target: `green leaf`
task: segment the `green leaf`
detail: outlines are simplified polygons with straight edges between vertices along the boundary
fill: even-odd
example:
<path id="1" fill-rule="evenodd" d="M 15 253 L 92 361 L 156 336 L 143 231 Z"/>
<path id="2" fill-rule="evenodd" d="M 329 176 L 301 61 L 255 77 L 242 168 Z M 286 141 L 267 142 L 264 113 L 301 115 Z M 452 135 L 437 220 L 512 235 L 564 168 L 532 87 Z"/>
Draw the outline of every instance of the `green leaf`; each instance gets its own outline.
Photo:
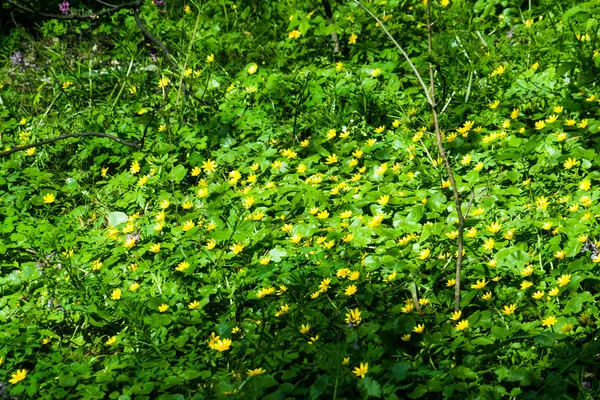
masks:
<path id="1" fill-rule="evenodd" d="M 358 384 L 359 388 L 363 391 L 369 396 L 376 397 L 381 397 L 382 392 L 380 384 L 378 382 L 367 376 L 366 376 L 360 380 Z"/>

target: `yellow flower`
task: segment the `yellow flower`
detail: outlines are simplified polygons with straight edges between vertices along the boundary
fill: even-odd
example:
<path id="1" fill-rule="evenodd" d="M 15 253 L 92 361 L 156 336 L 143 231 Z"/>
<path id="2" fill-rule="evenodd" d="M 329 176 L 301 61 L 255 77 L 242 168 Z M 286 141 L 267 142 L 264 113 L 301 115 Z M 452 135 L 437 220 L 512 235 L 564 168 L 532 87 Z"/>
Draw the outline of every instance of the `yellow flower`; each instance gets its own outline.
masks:
<path id="1" fill-rule="evenodd" d="M 301 234 L 297 233 L 290 238 L 290 239 L 294 244 L 298 244 L 302 239 L 303 236 Z"/>
<path id="2" fill-rule="evenodd" d="M 239 254 L 244 248 L 246 246 L 242 243 L 239 243 L 239 242 L 234 244 L 229 248 L 233 251 L 234 255 L 235 255 Z"/>
<path id="3" fill-rule="evenodd" d="M 585 180 L 581 182 L 580 181 L 579 188 L 580 190 L 589 191 L 591 187 L 591 183 L 590 180 Z"/>
<path id="4" fill-rule="evenodd" d="M 193 310 L 198 308 L 200 304 L 198 301 L 199 300 L 194 300 L 194 301 L 189 303 L 188 305 L 188 309 Z"/>
<path id="5" fill-rule="evenodd" d="M 423 324 L 419 324 L 413 328 L 413 332 L 418 333 L 422 333 L 424 331 L 425 327 L 425 325 Z"/>
<path id="6" fill-rule="evenodd" d="M 385 126 L 380 126 L 373 131 L 376 133 L 383 133 L 385 129 Z M 375 143 L 371 144 L 369 145 L 371 146 Z"/>
<path id="7" fill-rule="evenodd" d="M 537 130 L 541 130 L 545 128 L 545 122 L 542 120 L 535 122 L 535 129 Z"/>
<path id="8" fill-rule="evenodd" d="M 542 298 L 544 296 L 545 292 L 546 291 L 537 291 L 533 293 L 532 296 L 533 299 L 538 300 Z"/>
<path id="9" fill-rule="evenodd" d="M 72 85 L 72 82 L 68 81 L 64 83 L 63 82 L 62 87 L 63 89 L 67 89 L 68 87 Z"/>
<path id="10" fill-rule="evenodd" d="M 445 235 L 450 239 L 456 239 L 458 236 L 459 232 L 456 230 L 457 231 L 446 232 Z"/>
<path id="11" fill-rule="evenodd" d="M 191 12 L 191 7 L 188 5 L 187 4 L 184 8 L 184 12 L 187 14 Z"/>
<path id="12" fill-rule="evenodd" d="M 503 238 L 507 240 L 512 240 L 514 236 L 514 231 L 511 229 L 510 229 L 504 234 Z"/>
<path id="13" fill-rule="evenodd" d="M 189 220 L 183 223 L 185 224 L 182 225 L 182 229 L 184 232 L 193 229 L 195 226 L 195 224 L 193 220 Z"/>
<path id="14" fill-rule="evenodd" d="M 487 284 L 488 283 L 484 280 L 486 279 L 481 279 L 483 280 L 477 280 L 477 282 L 476 283 L 471 285 L 471 288 L 474 289 L 480 289 L 484 288 Z"/>
<path id="15" fill-rule="evenodd" d="M 451 315 L 451 319 L 456 321 L 457 320 L 462 316 L 462 311 L 458 310 L 460 311 L 453 312 Z"/>
<path id="16" fill-rule="evenodd" d="M 45 195 L 44 194 L 43 199 L 45 204 L 50 204 L 54 202 L 55 200 L 55 196 L 53 193 L 49 193 Z"/>
<path id="17" fill-rule="evenodd" d="M 139 286 L 140 286 L 139 283 L 135 282 L 133 283 L 132 283 L 128 289 L 128 290 L 132 292 L 138 290 Z"/>
<path id="18" fill-rule="evenodd" d="M 533 283 L 529 281 L 523 281 L 520 286 L 521 290 L 525 290 L 534 285 L 533 284 Z"/>
<path id="19" fill-rule="evenodd" d="M 140 170 L 140 166 L 138 161 L 136 159 L 131 165 L 130 170 L 133 175 L 137 174 Z"/>
<path id="20" fill-rule="evenodd" d="M 99 260 L 97 260 L 92 263 L 92 270 L 96 271 L 100 269 L 103 265 L 103 263 Z"/>
<path id="21" fill-rule="evenodd" d="M 257 72 L 257 68 L 258 68 L 256 64 L 253 64 L 248 68 L 247 72 L 251 75 Z"/>
<path id="22" fill-rule="evenodd" d="M 216 170 L 216 162 L 213 160 L 210 159 L 206 161 L 203 161 L 202 166 L 206 173 L 210 174 Z"/>
<path id="23" fill-rule="evenodd" d="M 495 69 L 494 70 L 491 75 L 493 76 L 497 75 L 501 75 L 505 72 L 506 68 L 504 65 L 500 65 Z"/>
<path id="24" fill-rule="evenodd" d="M 491 291 L 489 291 L 485 293 L 482 297 L 483 299 L 488 301 L 492 299 L 492 295 Z"/>
<path id="25" fill-rule="evenodd" d="M 545 122 L 550 123 L 552 123 L 556 121 L 558 117 L 556 114 L 554 114 L 550 116 L 549 117 Z"/>
<path id="26" fill-rule="evenodd" d="M 357 377 L 364 378 L 364 377 L 368 372 L 368 363 L 360 363 L 360 365 L 359 367 L 355 367 L 353 371 L 352 371 Z"/>
<path id="27" fill-rule="evenodd" d="M 341 72 L 341 71 L 343 67 L 343 63 L 340 61 L 339 60 L 336 64 L 336 70 L 337 72 Z"/>
<path id="28" fill-rule="evenodd" d="M 455 279 L 450 279 L 446 282 L 446 286 L 449 287 L 451 287 L 455 285 L 456 281 Z"/>
<path id="29" fill-rule="evenodd" d="M 355 34 L 351 34 L 350 39 L 349 37 L 349 42 L 347 43 L 351 44 L 351 45 L 356 43 L 358 36 Z"/>
<path id="30" fill-rule="evenodd" d="M 302 324 L 301 327 L 300 332 L 303 334 L 307 334 L 309 331 L 311 327 L 312 326 L 308 323 L 306 324 Z"/>
<path id="31" fill-rule="evenodd" d="M 292 39 L 296 39 L 300 37 L 301 36 L 301 32 L 298 30 L 291 30 L 293 31 L 289 32 L 288 37 Z"/>
<path id="32" fill-rule="evenodd" d="M 213 53 L 210 54 L 210 55 L 206 57 L 206 61 L 207 63 L 211 63 L 213 62 L 215 57 Z"/>
<path id="33" fill-rule="evenodd" d="M 529 265 L 528 264 L 521 272 L 521 274 L 526 277 L 532 275 L 532 274 L 534 271 L 533 267 Z"/>
<path id="34" fill-rule="evenodd" d="M 501 101 L 497 100 L 493 102 L 489 104 L 488 103 L 488 107 L 491 109 L 497 109 L 500 104 L 500 102 Z"/>
<path id="35" fill-rule="evenodd" d="M 426 248 L 427 249 L 422 250 L 419 255 L 419 259 L 421 260 L 425 260 L 425 259 L 429 258 L 430 254 L 430 249 Z"/>
<path id="36" fill-rule="evenodd" d="M 219 339 L 212 344 L 211 348 L 220 352 L 221 352 L 225 351 L 229 349 L 232 343 L 233 342 L 229 339 Z"/>
<path id="37" fill-rule="evenodd" d="M 177 271 L 182 272 L 186 270 L 186 269 L 190 267 L 190 264 L 186 261 L 182 261 L 181 264 L 180 262 L 176 268 Z"/>
<path id="38" fill-rule="evenodd" d="M 548 206 L 548 200 L 546 197 L 542 196 L 541 196 L 535 200 L 538 208 L 542 210 L 545 210 Z"/>
<path id="39" fill-rule="evenodd" d="M 163 88 L 169 85 L 170 82 L 168 78 L 164 77 L 160 79 L 158 85 L 159 88 Z"/>
<path id="40" fill-rule="evenodd" d="M 571 279 L 571 275 L 570 274 L 567 274 L 563 275 L 557 279 L 557 282 L 559 286 L 565 286 L 569 283 Z"/>
<path id="41" fill-rule="evenodd" d="M 565 251 L 561 250 L 556 252 L 555 251 L 554 257 L 559 260 L 560 260 L 564 259 L 565 255 Z"/>
<path id="42" fill-rule="evenodd" d="M 410 313 L 414 308 L 414 304 L 410 301 L 412 300 L 407 300 L 406 302 L 405 300 L 405 304 L 401 309 L 401 311 L 404 313 Z"/>
<path id="43" fill-rule="evenodd" d="M 571 119 L 567 119 L 565 122 L 565 125 L 568 126 L 573 126 L 577 124 L 576 120 Z"/>
<path id="44" fill-rule="evenodd" d="M 494 249 L 495 241 L 493 238 L 489 238 L 485 240 L 484 241 L 484 246 L 483 246 L 486 250 L 491 251 Z"/>
<path id="45" fill-rule="evenodd" d="M 156 253 L 160 252 L 161 246 L 161 244 L 159 243 L 155 243 L 150 247 L 150 251 Z"/>
<path id="46" fill-rule="evenodd" d="M 371 71 L 371 75 L 374 77 L 376 77 L 381 74 L 381 69 L 379 68 L 377 68 Z"/>
<path id="47" fill-rule="evenodd" d="M 114 289 L 111 295 L 111 299 L 114 300 L 118 300 L 120 299 L 122 294 L 122 290 L 120 289 Z"/>
<path id="48" fill-rule="evenodd" d="M 516 108 L 514 108 L 511 113 L 510 117 L 511 119 L 515 119 L 519 117 L 520 111 Z"/>
<path id="49" fill-rule="evenodd" d="M 349 357 L 345 357 L 342 362 L 342 365 L 347 365 L 349 363 L 350 359 Z"/>
<path id="50" fill-rule="evenodd" d="M 387 205 L 389 201 L 390 197 L 389 195 L 382 195 L 377 201 L 377 203 L 383 206 Z"/>
<path id="51" fill-rule="evenodd" d="M 25 379 L 25 378 L 27 374 L 27 370 L 23 369 L 19 370 L 17 370 L 16 373 L 15 373 L 11 375 L 11 379 L 8 381 L 12 384 L 15 384 Z"/>
<path id="52" fill-rule="evenodd" d="M 116 344 L 117 339 L 116 336 L 111 336 L 105 343 L 105 345 L 110 346 L 114 346 L 112 345 Z"/>
<path id="53" fill-rule="evenodd" d="M 360 276 L 360 272 L 358 271 L 353 271 L 349 274 L 348 278 L 350 281 L 354 281 L 358 280 Z"/>
<path id="54" fill-rule="evenodd" d="M 494 222 L 486 228 L 490 233 L 496 233 L 500 230 L 501 226 L 501 224 L 497 222 Z"/>
<path id="55" fill-rule="evenodd" d="M 133 86 L 131 86 L 129 90 L 130 94 L 135 94 L 137 92 L 137 88 L 134 84 Z"/>
<path id="56" fill-rule="evenodd" d="M 261 368 L 259 368 L 252 370 L 248 370 L 248 375 L 251 376 L 257 376 L 265 373 L 266 371 Z"/>
<path id="57" fill-rule="evenodd" d="M 514 314 L 515 309 L 516 311 L 517 305 L 515 304 L 511 304 L 513 305 L 505 305 L 502 311 L 504 314 L 509 315 Z"/>
<path id="58" fill-rule="evenodd" d="M 356 285 L 351 285 L 347 287 L 345 291 L 345 295 L 348 296 L 354 295 L 357 291 L 357 289 Z"/>
<path id="59" fill-rule="evenodd" d="M 165 312 L 169 309 L 169 305 L 162 303 L 164 304 L 161 304 L 158 308 L 159 312 Z"/>
<path id="60" fill-rule="evenodd" d="M 554 297 L 558 295 L 559 293 L 559 289 L 555 287 L 556 288 L 551 289 L 548 293 L 549 296 Z"/>
<path id="61" fill-rule="evenodd" d="M 551 317 L 548 317 L 542 321 L 542 326 L 546 327 L 550 326 L 554 326 L 552 325 L 556 324 L 557 320 L 554 316 L 549 316 Z"/>
<path id="62" fill-rule="evenodd" d="M 579 165 L 579 160 L 578 162 L 576 158 L 568 158 L 563 164 L 564 168 L 566 169 L 570 169 L 574 167 L 575 166 Z"/>
<path id="63" fill-rule="evenodd" d="M 262 257 L 259 261 L 260 264 L 263 265 L 268 265 L 271 261 L 272 260 L 268 257 Z"/>
<path id="64" fill-rule="evenodd" d="M 346 242 L 347 243 L 351 241 L 354 237 L 354 235 L 352 234 L 347 234 L 343 239 L 342 237 L 342 241 Z"/>
<path id="65" fill-rule="evenodd" d="M 360 309 L 356 308 L 352 310 L 345 314 L 346 317 L 345 322 L 355 327 L 359 325 L 362 321 Z"/>
<path id="66" fill-rule="evenodd" d="M 456 329 L 461 331 L 466 329 L 469 325 L 469 324 L 468 320 L 462 320 L 456 325 Z"/>
<path id="67" fill-rule="evenodd" d="M 467 154 L 462 157 L 461 162 L 462 165 L 468 165 L 472 160 L 472 156 L 469 154 Z"/>
<path id="68" fill-rule="evenodd" d="M 335 154 L 328 156 L 326 160 L 325 164 L 329 164 L 327 165 L 333 164 L 338 162 L 338 159 L 336 154 Z"/>

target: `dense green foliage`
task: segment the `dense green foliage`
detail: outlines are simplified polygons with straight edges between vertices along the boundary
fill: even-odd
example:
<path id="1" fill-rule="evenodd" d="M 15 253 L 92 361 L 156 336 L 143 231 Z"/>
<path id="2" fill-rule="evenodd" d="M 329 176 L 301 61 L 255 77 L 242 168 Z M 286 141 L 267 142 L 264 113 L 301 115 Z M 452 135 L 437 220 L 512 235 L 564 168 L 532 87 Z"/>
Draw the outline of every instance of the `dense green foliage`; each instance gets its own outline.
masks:
<path id="1" fill-rule="evenodd" d="M 598 290 L 599 145 L 598 2 L 489 0 L 432 1 L 433 51 L 428 53 L 426 7 L 422 1 L 398 0 L 364 2 L 404 47 L 427 83 L 432 62 L 442 133 L 466 217 L 460 307 L 455 313 L 455 275 L 458 233 L 456 208 L 448 174 L 438 152 L 431 111 L 411 69 L 377 23 L 352 1 L 331 1 L 332 17 L 328 18 L 322 2 L 228 0 L 166 3 L 145 1 L 138 14 L 147 28 L 170 50 L 171 58 L 142 34 L 129 7 L 107 16 L 79 21 L 40 18 L 36 29 L 14 28 L 1 39 L 0 144 L 2 151 L 70 133 L 103 132 L 135 144 L 146 138 L 141 149 L 101 137 L 70 138 L 0 157 L 0 398 L 76 399 L 353 398 L 598 398 Z M 71 15 L 91 12 L 81 3 L 70 8 Z"/>

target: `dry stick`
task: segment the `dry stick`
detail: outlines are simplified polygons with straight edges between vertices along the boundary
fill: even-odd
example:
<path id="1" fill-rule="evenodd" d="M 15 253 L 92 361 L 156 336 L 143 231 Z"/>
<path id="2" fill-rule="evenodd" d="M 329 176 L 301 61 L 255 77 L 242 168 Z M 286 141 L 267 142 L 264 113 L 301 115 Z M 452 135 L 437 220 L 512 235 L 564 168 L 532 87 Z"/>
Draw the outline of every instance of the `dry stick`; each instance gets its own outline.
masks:
<path id="1" fill-rule="evenodd" d="M 430 106 L 433 115 L 437 145 L 441 156 L 444 161 L 446 167 L 453 192 L 455 204 L 459 220 L 458 250 L 456 268 L 455 303 L 455 310 L 458 310 L 460 305 L 460 277 L 462 262 L 464 219 L 461 208 L 461 204 L 458 190 L 451 166 L 442 143 L 441 134 L 435 100 L 435 95 L 433 73 L 433 66 L 431 62 L 429 63 L 430 85 L 429 89 L 408 55 L 377 17 L 358 0 L 353 1 L 372 17 L 379 25 L 405 58 L 415 75 L 424 92 L 426 99 Z M 427 0 L 428 52 L 432 53 L 431 38 L 431 31 L 432 25 L 430 19 L 430 0 Z"/>
<path id="2" fill-rule="evenodd" d="M 26 145 L 17 147 L 4 152 L 0 152 L 0 157 L 5 157 L 16 152 L 29 149 L 30 148 L 38 147 L 43 145 L 70 138 L 79 137 L 101 137 L 110 139 L 115 141 L 126 146 L 134 148 L 139 148 L 141 147 L 140 143 L 136 142 L 129 142 L 112 135 L 106 133 L 96 132 L 83 132 L 81 133 L 77 133 L 67 134 Z"/>

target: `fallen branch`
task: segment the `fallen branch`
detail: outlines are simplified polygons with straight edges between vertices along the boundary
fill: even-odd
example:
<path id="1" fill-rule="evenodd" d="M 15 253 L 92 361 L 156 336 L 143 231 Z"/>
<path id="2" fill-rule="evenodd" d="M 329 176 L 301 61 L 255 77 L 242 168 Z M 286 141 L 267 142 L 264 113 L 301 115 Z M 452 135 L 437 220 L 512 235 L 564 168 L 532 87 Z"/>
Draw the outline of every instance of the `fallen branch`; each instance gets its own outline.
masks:
<path id="1" fill-rule="evenodd" d="M 406 52 L 394 38 L 378 18 L 358 0 L 353 1 L 372 17 L 383 30 L 405 58 L 422 88 L 427 101 L 430 106 L 434 122 L 437 146 L 446 168 L 450 180 L 459 221 L 458 248 L 456 270 L 455 299 L 455 310 L 458 311 L 460 304 L 460 279 L 462 264 L 463 237 L 464 225 L 465 220 L 462 213 L 460 197 L 451 166 L 443 145 L 438 117 L 437 106 L 435 99 L 435 88 L 433 70 L 433 64 L 429 61 L 429 68 L 430 88 L 426 85 L 416 67 Z M 427 0 L 427 4 L 428 52 L 431 53 L 432 49 L 431 39 L 432 25 L 430 18 L 430 0 Z"/>
<path id="2" fill-rule="evenodd" d="M 5 157 L 19 151 L 26 150 L 31 148 L 35 148 L 40 146 L 52 143 L 58 141 L 70 138 L 83 137 L 98 137 L 107 138 L 126 146 L 138 149 L 141 148 L 141 144 L 137 142 L 129 142 L 112 135 L 106 133 L 96 132 L 84 132 L 78 133 L 67 134 L 26 145 L 17 147 L 0 153 L 0 157 Z"/>

